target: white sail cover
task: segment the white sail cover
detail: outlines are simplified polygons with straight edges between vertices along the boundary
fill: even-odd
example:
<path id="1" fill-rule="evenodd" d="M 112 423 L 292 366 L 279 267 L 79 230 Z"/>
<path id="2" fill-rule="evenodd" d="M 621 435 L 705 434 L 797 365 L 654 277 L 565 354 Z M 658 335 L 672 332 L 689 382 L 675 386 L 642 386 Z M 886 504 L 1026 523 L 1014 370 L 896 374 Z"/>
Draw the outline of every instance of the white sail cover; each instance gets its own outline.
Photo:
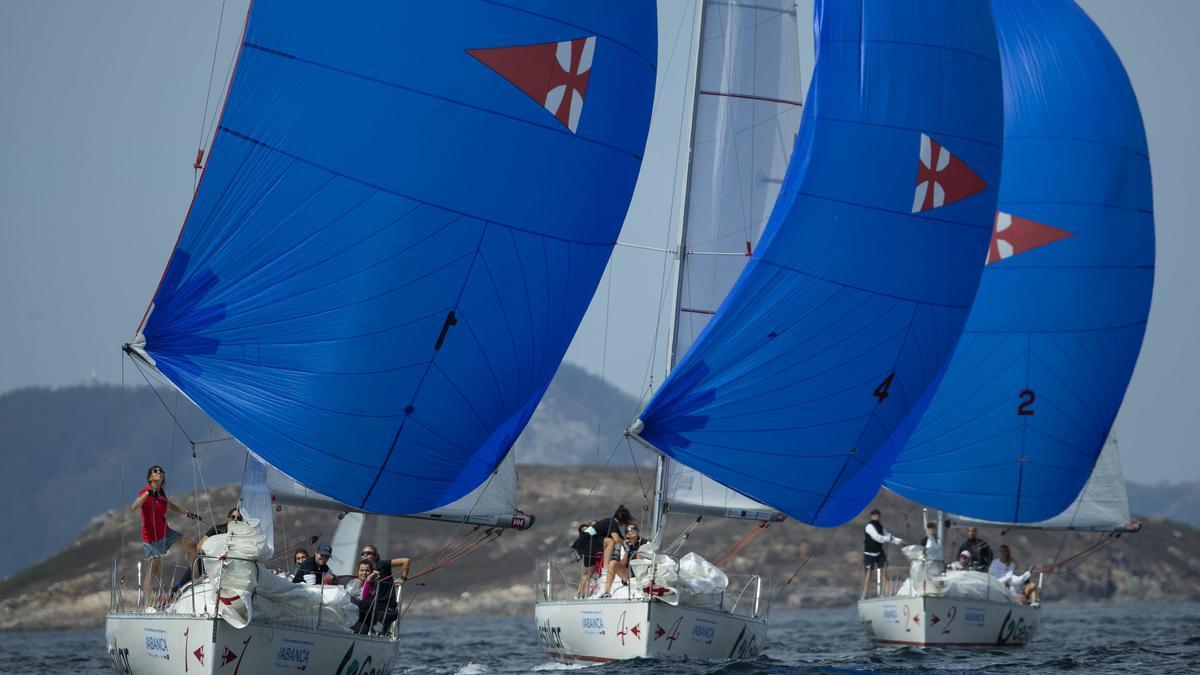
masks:
<path id="1" fill-rule="evenodd" d="M 768 219 L 790 158 L 800 121 L 803 88 L 796 0 L 706 0 L 703 4 L 702 31 L 685 232 L 673 354 L 679 358 L 695 340 L 739 276 Z M 770 519 L 777 513 L 676 462 L 669 462 L 671 480 L 667 480 L 669 507 L 676 512 Z"/>
<path id="2" fill-rule="evenodd" d="M 516 506 L 517 496 L 517 475 L 513 453 L 509 453 L 488 480 L 460 499 L 436 510 L 402 516 L 413 518 L 448 521 L 490 526 L 523 529 L 532 524 L 532 517 L 519 513 Z M 267 484 L 276 503 L 282 504 L 322 508 L 333 508 L 350 511 L 356 510 L 304 487 L 275 468 L 267 466 Z"/>
<path id="3" fill-rule="evenodd" d="M 1040 529 L 1101 531 L 1125 531 L 1131 520 L 1125 482 L 1116 438 L 1110 434 L 1098 458 L 1091 475 L 1083 490 L 1073 503 L 1060 514 L 1049 519 L 1037 522 L 1017 525 L 961 518 L 961 522 L 975 524 Z"/>

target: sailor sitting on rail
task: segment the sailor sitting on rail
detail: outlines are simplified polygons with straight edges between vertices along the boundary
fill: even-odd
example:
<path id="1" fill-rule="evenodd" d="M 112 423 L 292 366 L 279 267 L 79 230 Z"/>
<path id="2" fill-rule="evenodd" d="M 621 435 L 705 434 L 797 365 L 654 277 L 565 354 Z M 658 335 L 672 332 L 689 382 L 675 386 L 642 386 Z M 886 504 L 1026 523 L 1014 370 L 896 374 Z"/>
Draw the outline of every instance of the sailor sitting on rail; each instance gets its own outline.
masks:
<path id="1" fill-rule="evenodd" d="M 1037 590 L 1036 583 L 1031 580 L 1032 568 L 1018 575 L 1016 571 L 1017 567 L 1015 559 L 1012 558 L 1009 547 L 1001 544 L 998 557 L 993 560 L 990 567 L 990 574 L 1004 584 L 1019 602 L 1025 603 L 1032 602 L 1037 602 Z"/>
<path id="2" fill-rule="evenodd" d="M 611 597 L 609 590 L 614 576 L 620 578 L 626 586 L 631 578 L 630 561 L 639 554 L 639 548 L 648 541 L 640 537 L 638 525 L 630 524 L 626 527 L 625 536 L 619 548 L 613 552 L 612 559 L 608 562 L 606 586 L 606 593 L 601 597 Z"/>

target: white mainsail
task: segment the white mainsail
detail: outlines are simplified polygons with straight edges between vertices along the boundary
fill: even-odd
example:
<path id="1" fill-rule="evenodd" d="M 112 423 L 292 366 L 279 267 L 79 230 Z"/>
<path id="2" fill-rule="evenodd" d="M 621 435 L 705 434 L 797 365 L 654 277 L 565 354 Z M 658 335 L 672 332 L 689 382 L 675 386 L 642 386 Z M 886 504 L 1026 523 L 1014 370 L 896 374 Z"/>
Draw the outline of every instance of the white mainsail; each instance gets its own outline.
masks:
<path id="1" fill-rule="evenodd" d="M 800 61 L 802 39 L 810 39 L 809 32 L 800 30 L 796 0 L 708 1 L 702 3 L 701 40 L 695 84 L 695 101 L 687 196 L 682 234 L 675 322 L 671 338 L 670 364 L 686 351 L 707 324 L 741 272 L 768 219 L 790 159 L 800 119 L 804 85 Z M 780 514 L 675 461 L 664 465 L 664 497 L 671 512 L 768 520 Z"/>
<path id="2" fill-rule="evenodd" d="M 1070 506 L 1058 515 L 1046 520 L 1032 523 L 1012 524 L 966 518 L 958 519 L 964 523 L 1000 526 L 1012 528 L 1096 531 L 1104 532 L 1121 531 L 1137 528 L 1132 524 L 1125 482 L 1117 443 L 1114 435 L 1110 434 L 1097 460 L 1092 473 L 1080 494 Z"/>
<path id="3" fill-rule="evenodd" d="M 331 571 L 336 575 L 351 575 L 356 573 L 356 566 L 360 559 L 359 546 L 362 528 L 365 522 L 365 514 L 360 512 L 350 512 L 342 515 L 331 541 L 332 555 L 328 562 Z"/>
<path id="4" fill-rule="evenodd" d="M 493 527 L 508 527 L 523 529 L 532 525 L 533 518 L 517 511 L 517 475 L 514 453 L 509 453 L 488 480 L 460 499 L 433 511 L 405 515 L 400 517 L 456 522 Z M 304 487 L 277 469 L 268 465 L 266 469 L 268 486 L 276 504 L 324 508 L 330 508 L 353 512 L 361 510 L 338 502 Z"/>

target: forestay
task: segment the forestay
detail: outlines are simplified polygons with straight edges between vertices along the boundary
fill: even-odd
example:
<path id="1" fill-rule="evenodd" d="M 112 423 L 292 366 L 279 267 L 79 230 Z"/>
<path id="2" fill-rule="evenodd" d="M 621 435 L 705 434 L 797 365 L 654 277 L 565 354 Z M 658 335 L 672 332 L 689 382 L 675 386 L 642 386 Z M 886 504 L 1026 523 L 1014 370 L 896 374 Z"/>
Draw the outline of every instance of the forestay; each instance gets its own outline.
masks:
<path id="1" fill-rule="evenodd" d="M 947 1 L 922 3 L 818 2 L 816 13 L 817 60 L 797 143 L 780 196 L 757 248 L 727 299 L 643 413 L 641 436 L 665 453 L 755 499 L 811 524 L 834 525 L 854 516 L 877 491 L 881 477 L 860 470 L 888 440 L 942 366 L 960 330 L 976 288 L 995 210 L 1002 132 L 1000 75 L 994 30 L 986 2 Z"/>
<path id="2" fill-rule="evenodd" d="M 551 379 L 593 295 L 628 207 L 644 148 L 655 81 L 656 25 L 654 3 L 568 2 L 358 2 L 337 6 L 313 0 L 254 0 L 232 83 L 197 193 L 158 290 L 131 349 L 157 369 L 254 453 L 308 487 L 360 510 L 396 514 L 426 511 L 461 498 L 491 475 L 526 423 Z"/>
<path id="3" fill-rule="evenodd" d="M 1150 168 L 1142 121 L 1134 92 L 1116 53 L 1082 10 L 1069 0 L 994 0 L 993 5 L 1002 58 L 1005 99 L 1005 138 L 999 209 L 980 289 L 959 345 L 917 429 L 890 470 L 886 485 L 895 491 L 927 506 L 994 521 L 1033 523 L 1064 513 L 1088 480 L 1121 403 L 1143 339 L 1153 285 L 1154 241 Z"/>
<path id="4" fill-rule="evenodd" d="M 791 155 L 801 115 L 802 83 L 799 27 L 795 0 L 762 0 L 746 1 L 708 0 L 702 3 L 701 32 L 687 194 L 679 270 L 679 285 L 671 353 L 674 358 L 687 351 L 732 287 L 762 233 L 776 199 Z M 671 511 L 759 519 L 773 519 L 778 513 L 679 463 L 669 463 L 665 485 Z"/>

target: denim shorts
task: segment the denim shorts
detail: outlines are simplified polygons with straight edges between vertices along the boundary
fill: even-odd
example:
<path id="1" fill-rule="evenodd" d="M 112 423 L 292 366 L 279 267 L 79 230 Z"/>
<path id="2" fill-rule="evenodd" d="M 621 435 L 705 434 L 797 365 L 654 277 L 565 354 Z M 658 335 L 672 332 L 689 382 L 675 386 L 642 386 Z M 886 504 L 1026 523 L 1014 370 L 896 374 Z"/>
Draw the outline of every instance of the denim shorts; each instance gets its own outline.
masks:
<path id="1" fill-rule="evenodd" d="M 162 539 L 151 543 L 143 542 L 145 558 L 152 559 L 161 557 L 179 540 L 182 535 L 178 532 L 168 527 L 166 535 Z"/>

